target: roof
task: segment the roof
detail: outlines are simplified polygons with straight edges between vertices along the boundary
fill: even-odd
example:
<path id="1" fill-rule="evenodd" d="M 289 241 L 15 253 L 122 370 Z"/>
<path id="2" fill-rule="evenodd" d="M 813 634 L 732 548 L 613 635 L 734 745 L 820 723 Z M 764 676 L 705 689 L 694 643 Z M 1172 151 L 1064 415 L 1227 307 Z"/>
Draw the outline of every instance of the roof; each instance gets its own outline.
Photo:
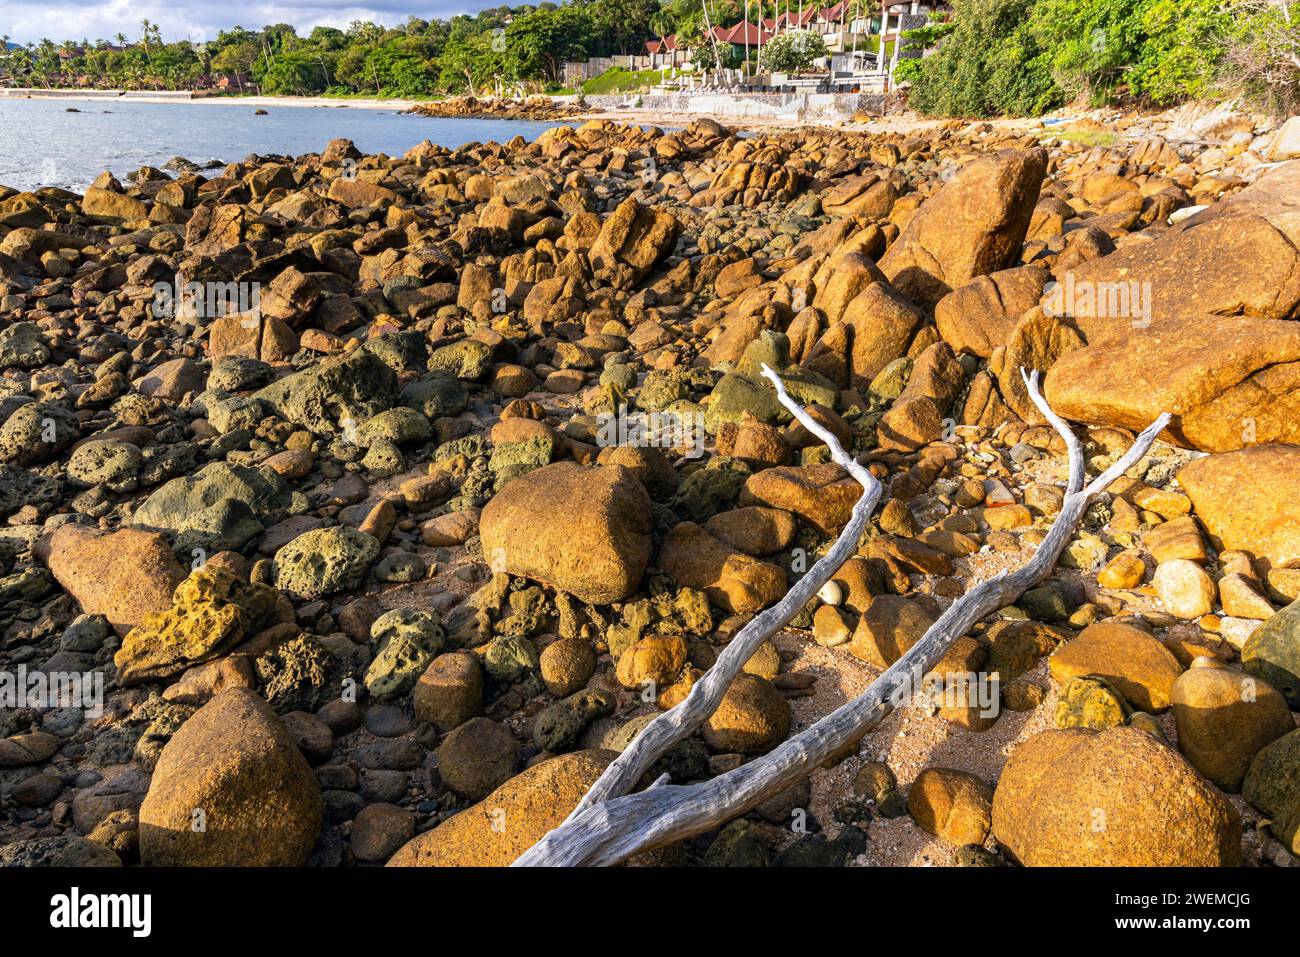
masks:
<path id="1" fill-rule="evenodd" d="M 677 51 L 678 47 L 678 42 L 675 34 L 671 34 L 656 40 L 652 40 L 646 41 L 645 46 L 647 53 L 654 54 Z"/>
<path id="2" fill-rule="evenodd" d="M 766 42 L 771 39 L 771 32 L 761 29 L 758 24 L 746 21 L 742 21 L 729 28 L 714 28 L 722 31 L 718 36 L 719 40 L 739 45 L 757 45 L 761 42 Z"/>

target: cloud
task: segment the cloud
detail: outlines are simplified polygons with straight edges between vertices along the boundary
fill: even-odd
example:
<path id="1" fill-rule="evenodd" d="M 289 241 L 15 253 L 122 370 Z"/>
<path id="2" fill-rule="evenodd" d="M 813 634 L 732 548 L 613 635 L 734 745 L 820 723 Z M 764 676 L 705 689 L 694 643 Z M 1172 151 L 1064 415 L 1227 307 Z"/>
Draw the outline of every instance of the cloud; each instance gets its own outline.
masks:
<path id="1" fill-rule="evenodd" d="M 68 39 L 110 40 L 120 31 L 133 41 L 139 37 L 142 18 L 158 25 L 165 41 L 214 39 L 219 31 L 238 25 L 252 29 L 279 22 L 291 23 L 302 36 L 318 25 L 345 27 L 351 20 L 368 20 L 387 25 L 398 25 L 412 15 L 425 19 L 442 18 L 497 4 L 476 0 L 426 0 L 421 4 L 406 0 L 280 0 L 234 4 L 226 0 L 188 0 L 168 2 L 161 0 L 90 0 L 84 3 L 67 0 L 6 0 L 0 10 L 0 33 L 7 33 L 13 41 L 23 43 L 48 38 L 56 42 Z"/>

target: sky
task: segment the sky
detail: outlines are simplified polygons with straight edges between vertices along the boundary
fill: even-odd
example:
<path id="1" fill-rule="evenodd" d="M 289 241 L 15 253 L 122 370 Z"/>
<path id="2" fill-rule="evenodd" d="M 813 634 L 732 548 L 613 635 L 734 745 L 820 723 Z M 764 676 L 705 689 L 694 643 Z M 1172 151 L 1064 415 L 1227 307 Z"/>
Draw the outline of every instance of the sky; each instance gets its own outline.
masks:
<path id="1" fill-rule="evenodd" d="M 0 34 L 8 34 L 13 42 L 38 41 L 46 36 L 57 42 L 66 39 L 111 40 L 120 31 L 133 41 L 139 37 L 142 18 L 157 24 L 165 41 L 214 39 L 218 32 L 238 24 L 253 30 L 268 24 L 286 22 L 294 25 L 301 36 L 317 25 L 344 27 L 352 20 L 368 20 L 386 25 L 402 24 L 412 14 L 424 19 L 446 18 L 456 14 L 498 5 L 490 0 L 369 0 L 247 0 L 28 0 L 3 0 L 0 4 Z"/>

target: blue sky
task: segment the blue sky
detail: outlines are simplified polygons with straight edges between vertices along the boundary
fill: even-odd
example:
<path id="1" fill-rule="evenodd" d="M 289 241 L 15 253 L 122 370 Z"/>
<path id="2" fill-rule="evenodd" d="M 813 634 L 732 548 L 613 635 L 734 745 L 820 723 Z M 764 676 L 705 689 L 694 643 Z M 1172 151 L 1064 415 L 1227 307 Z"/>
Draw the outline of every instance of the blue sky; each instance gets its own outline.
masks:
<path id="1" fill-rule="evenodd" d="M 427 0 L 418 4 L 401 0 L 274 0 L 270 2 L 227 0 L 108 0 L 5 0 L 0 5 L 0 32 L 19 42 L 36 41 L 47 36 L 51 39 L 111 39 L 119 31 L 134 40 L 139 36 L 142 18 L 158 24 L 165 40 L 214 38 L 218 31 L 238 24 L 251 29 L 278 22 L 292 23 L 301 34 L 318 25 L 345 27 L 350 20 L 369 20 L 389 25 L 402 23 L 412 14 L 428 20 L 498 5 L 490 0 Z"/>

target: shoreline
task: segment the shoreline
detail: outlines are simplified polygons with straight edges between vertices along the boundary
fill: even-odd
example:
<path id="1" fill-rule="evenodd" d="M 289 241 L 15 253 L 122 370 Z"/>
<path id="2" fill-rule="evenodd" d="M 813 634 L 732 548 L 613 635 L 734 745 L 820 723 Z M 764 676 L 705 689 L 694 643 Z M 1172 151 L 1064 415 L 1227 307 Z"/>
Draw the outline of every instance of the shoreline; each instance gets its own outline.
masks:
<path id="1" fill-rule="evenodd" d="M 731 130 L 753 133 L 777 133 L 804 130 L 838 131 L 848 133 L 882 133 L 925 134 L 951 122 L 953 118 L 925 116 L 909 111 L 856 120 L 816 113 L 792 121 L 788 116 L 746 113 L 731 115 L 708 110 L 692 111 L 646 108 L 594 108 L 550 121 L 488 114 L 469 116 L 421 116 L 425 119 L 549 122 L 559 125 L 606 121 L 631 125 L 680 129 L 698 120 L 711 120 Z M 7 100 L 47 100 L 88 103 L 209 104 L 256 109 L 353 109 L 422 115 L 412 111 L 419 104 L 442 102 L 438 99 L 331 98 L 322 96 L 230 95 L 189 98 L 166 91 L 126 96 L 110 96 L 75 90 L 31 91 L 37 95 L 15 96 L 0 89 L 0 104 Z M 1039 117 L 963 118 L 962 124 L 981 123 L 997 130 L 1030 133 L 1053 127 L 1064 129 L 1077 122 L 1093 121 L 1107 128 L 1114 123 L 1113 111 L 1067 106 Z M 1165 117 L 1180 113 L 1194 115 L 1216 109 L 1210 101 L 1200 101 L 1150 114 Z M 1122 140 L 1129 138 L 1120 124 L 1120 128 L 1111 130 Z M 551 97 L 559 103 L 568 98 Z"/>
<path id="2" fill-rule="evenodd" d="M 364 98 L 300 97 L 265 95 L 244 95 L 187 97 L 176 95 L 168 95 L 168 91 L 156 91 L 157 95 L 149 94 L 112 96 L 88 91 L 57 90 L 53 91 L 36 91 L 38 95 L 18 95 L 0 94 L 0 102 L 7 100 L 42 100 L 75 101 L 93 103 L 144 103 L 178 105 L 215 104 L 229 106 L 316 108 L 349 108 L 405 111 L 420 103 L 437 100 Z"/>

